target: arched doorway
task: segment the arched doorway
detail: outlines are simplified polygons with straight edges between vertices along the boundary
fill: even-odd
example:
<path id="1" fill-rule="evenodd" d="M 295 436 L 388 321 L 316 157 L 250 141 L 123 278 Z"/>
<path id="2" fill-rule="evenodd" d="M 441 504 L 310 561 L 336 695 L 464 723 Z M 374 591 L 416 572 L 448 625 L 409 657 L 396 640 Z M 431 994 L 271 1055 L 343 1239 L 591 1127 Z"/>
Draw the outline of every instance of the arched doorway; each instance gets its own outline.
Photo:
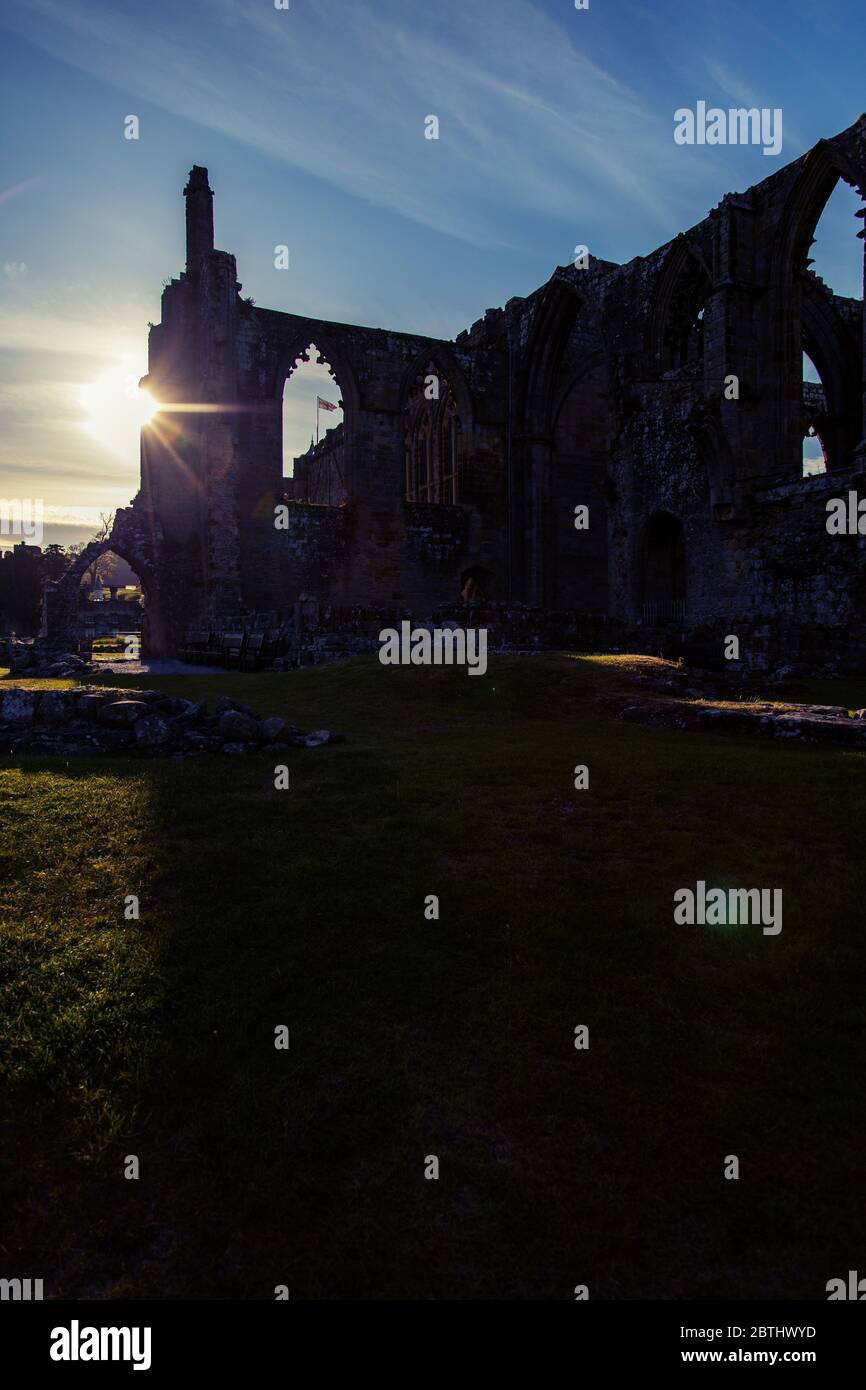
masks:
<path id="1" fill-rule="evenodd" d="M 117 573 L 118 578 L 127 577 L 127 569 L 135 581 L 139 593 L 133 597 L 139 604 L 143 655 L 172 655 L 165 620 L 158 602 L 155 565 L 125 544 L 124 535 L 128 539 L 129 526 L 125 519 L 129 513 L 118 513 L 113 532 L 107 539 L 93 541 L 71 561 L 58 580 L 46 583 L 43 590 L 40 641 L 51 647 L 73 650 L 81 639 L 81 618 L 82 586 L 98 587 L 100 562 L 107 556 L 115 557 L 126 567 Z M 105 562 L 107 575 L 114 573 L 109 560 Z M 110 602 L 112 584 L 107 585 Z"/>
<path id="2" fill-rule="evenodd" d="M 643 536 L 641 574 L 641 609 L 643 620 L 648 623 L 663 624 L 681 621 L 685 615 L 686 589 L 686 557 L 683 527 L 679 519 L 667 512 L 657 512 L 648 519 Z"/>
<path id="3" fill-rule="evenodd" d="M 102 551 L 87 569 L 82 577 L 78 593 L 77 627 L 78 649 L 98 661 L 138 660 L 141 656 L 143 631 L 146 621 L 144 588 L 140 578 L 129 564 L 112 549 Z"/>

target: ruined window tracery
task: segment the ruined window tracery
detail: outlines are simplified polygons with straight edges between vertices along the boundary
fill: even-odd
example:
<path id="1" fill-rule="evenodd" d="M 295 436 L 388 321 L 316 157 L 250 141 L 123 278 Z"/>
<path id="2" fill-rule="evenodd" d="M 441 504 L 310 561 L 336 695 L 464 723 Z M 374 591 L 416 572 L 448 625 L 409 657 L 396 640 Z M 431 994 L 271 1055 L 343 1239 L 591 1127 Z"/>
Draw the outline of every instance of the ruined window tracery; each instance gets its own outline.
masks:
<path id="1" fill-rule="evenodd" d="M 697 259 L 690 258 L 681 273 L 672 298 L 666 326 L 665 338 L 669 368 L 679 368 L 704 360 L 704 335 L 706 304 L 711 288 L 709 278 Z"/>
<path id="2" fill-rule="evenodd" d="M 803 352 L 803 409 L 802 476 L 805 478 L 828 472 L 828 455 L 825 439 L 827 420 L 827 406 L 826 395 L 821 375 L 808 353 Z"/>
<path id="3" fill-rule="evenodd" d="M 712 290 L 711 274 L 700 250 L 683 237 L 677 238 L 667 254 L 655 287 L 650 332 L 650 339 L 658 367 L 662 373 L 700 365 L 703 361 L 706 320 L 709 316 Z"/>
<path id="4" fill-rule="evenodd" d="M 455 396 L 450 385 L 431 362 L 414 383 L 407 400 L 405 423 L 406 497 L 408 501 L 444 504 L 457 503 L 459 491 L 459 461 L 461 438 L 461 424 Z"/>
<path id="5" fill-rule="evenodd" d="M 282 405 L 283 465 L 287 493 L 296 500 L 325 505 L 344 505 L 348 498 L 345 463 L 346 435 L 341 387 L 328 360 L 312 342 L 295 360 L 284 383 Z"/>
<path id="6" fill-rule="evenodd" d="M 801 449 L 798 460 L 803 479 L 848 466 L 862 436 L 862 387 L 859 361 L 862 317 L 863 255 L 859 241 L 864 233 L 852 234 L 866 213 L 862 207 L 862 196 L 841 176 L 833 175 L 834 185 L 828 195 L 826 182 L 800 224 L 793 258 L 791 291 L 799 310 L 799 325 L 791 337 L 791 347 L 802 349 L 803 364 Z M 826 267 L 826 253 L 833 247 L 835 254 L 830 263 L 844 293 L 838 293 L 820 274 Z M 793 454 L 796 439 L 792 420 L 790 442 Z M 792 352 L 791 371 L 796 370 Z"/>

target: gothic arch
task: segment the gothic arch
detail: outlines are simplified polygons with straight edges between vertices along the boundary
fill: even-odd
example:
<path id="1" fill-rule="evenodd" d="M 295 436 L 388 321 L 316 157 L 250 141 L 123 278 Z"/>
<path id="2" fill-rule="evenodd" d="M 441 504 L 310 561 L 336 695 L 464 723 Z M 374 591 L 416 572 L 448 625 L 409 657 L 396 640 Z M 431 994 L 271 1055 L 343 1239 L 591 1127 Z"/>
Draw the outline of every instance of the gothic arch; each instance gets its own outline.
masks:
<path id="1" fill-rule="evenodd" d="M 551 421 L 551 429 L 554 434 L 560 416 L 573 391 L 583 379 L 592 373 L 605 362 L 605 356 L 603 350 L 599 347 L 587 355 L 576 372 L 571 374 L 567 382 L 556 396 L 553 403 Z"/>
<path id="2" fill-rule="evenodd" d="M 822 140 L 804 156 L 801 170 L 792 187 L 781 215 L 772 257 L 771 279 L 774 292 L 784 294 L 804 268 L 814 233 L 824 209 L 839 179 L 843 179 L 866 199 L 866 170 L 856 170 L 839 147 L 831 141 Z"/>
<path id="3" fill-rule="evenodd" d="M 546 500 L 549 514 L 546 530 L 545 584 L 548 601 L 560 609 L 573 609 L 588 613 L 607 612 L 609 600 L 609 570 L 608 539 L 611 508 L 617 497 L 609 470 L 611 433 L 607 400 L 609 379 L 604 351 L 581 343 L 578 362 L 570 353 L 560 369 L 560 386 L 554 398 L 551 423 L 549 492 Z M 579 504 L 588 508 L 589 526 L 577 537 L 574 510 Z"/>
<path id="4" fill-rule="evenodd" d="M 526 349 L 519 357 L 524 366 L 515 384 L 515 412 L 514 450 L 509 479 L 511 503 L 509 550 L 512 594 L 528 604 L 554 604 L 556 593 L 556 481 L 553 474 L 554 428 L 556 415 L 565 401 L 560 385 L 570 338 L 589 297 L 578 289 L 575 278 L 591 276 L 591 270 L 571 272 L 560 266 L 541 291 Z M 597 342 L 600 314 L 592 315 L 593 335 Z"/>
<path id="5" fill-rule="evenodd" d="M 405 409 L 409 394 L 419 375 L 423 375 L 428 364 L 432 364 L 447 381 L 454 394 L 467 437 L 474 426 L 474 408 L 471 394 L 462 368 L 456 357 L 446 344 L 435 340 L 430 340 L 416 355 L 404 372 L 399 391 L 399 409 L 401 414 Z"/>
<path id="6" fill-rule="evenodd" d="M 832 377 L 834 353 L 830 349 L 828 332 L 823 331 L 812 293 L 805 289 L 808 253 L 823 211 L 840 177 L 866 200 L 866 170 L 855 168 L 834 141 L 821 140 L 805 157 L 781 213 L 771 259 L 769 307 L 775 390 L 776 435 L 780 442 L 779 472 L 789 473 L 801 454 L 801 365 L 806 323 L 819 353 L 824 350 Z M 838 388 L 841 372 L 833 389 Z"/>
<path id="7" fill-rule="evenodd" d="M 646 343 L 653 369 L 663 372 L 685 364 L 688 359 L 688 343 L 695 319 L 712 292 L 712 275 L 701 251 L 684 233 L 672 243 L 657 276 L 652 296 L 647 327 Z"/>
<path id="8" fill-rule="evenodd" d="M 801 324 L 801 347 L 812 359 L 820 375 L 826 398 L 826 437 L 822 432 L 822 442 L 830 469 L 844 466 L 859 441 L 860 388 L 858 366 L 861 347 L 856 337 L 838 314 L 829 295 L 815 278 L 807 278 L 803 286 Z"/>
<path id="9" fill-rule="evenodd" d="M 719 401 L 715 400 L 694 406 L 686 423 L 687 430 L 694 443 L 707 474 L 711 514 L 715 521 L 735 520 L 736 500 L 736 462 L 721 418 Z"/>
<path id="10" fill-rule="evenodd" d="M 155 557 L 147 555 L 143 543 L 128 534 L 125 512 L 119 512 L 110 536 L 103 540 L 91 542 L 70 564 L 58 580 L 46 584 L 44 592 L 41 636 L 52 644 L 71 646 L 77 630 L 79 591 L 82 579 L 88 568 L 104 554 L 112 552 L 128 563 L 140 580 L 157 648 L 161 651 L 165 645 L 163 638 L 164 615 L 160 612 L 157 591 Z"/>
<path id="11" fill-rule="evenodd" d="M 558 270 L 544 287 L 536 314 L 526 354 L 527 365 L 519 405 L 518 419 L 522 422 L 522 433 L 529 438 L 549 438 L 553 427 L 555 396 L 562 361 L 569 337 L 584 301 L 576 286 Z"/>
<path id="12" fill-rule="evenodd" d="M 336 340 L 336 335 L 327 326 L 307 319 L 283 339 L 278 349 L 272 385 L 272 393 L 279 418 L 279 437 L 282 446 L 282 402 L 285 385 L 294 372 L 298 361 L 311 345 L 315 346 L 323 363 L 328 365 L 339 387 L 343 409 L 344 435 L 345 483 L 350 502 L 355 492 L 360 415 L 360 397 L 357 374 L 349 359 Z"/>
<path id="13" fill-rule="evenodd" d="M 273 383 L 273 395 L 280 401 L 285 383 L 294 372 L 298 359 L 302 357 L 311 344 L 317 348 L 322 359 L 330 368 L 337 381 L 341 391 L 345 418 L 356 422 L 360 404 L 357 375 L 349 359 L 334 340 L 334 336 L 327 327 L 309 319 L 299 329 L 295 329 L 279 347 Z"/>
<path id="14" fill-rule="evenodd" d="M 399 393 L 399 417 L 403 424 L 399 446 L 402 450 L 406 477 L 405 494 L 407 501 L 460 502 L 466 466 L 470 456 L 474 429 L 472 400 L 462 372 L 453 355 L 441 344 L 432 342 L 415 357 L 404 374 Z M 440 382 L 438 397 L 429 402 L 425 394 L 425 379 L 433 374 Z"/>

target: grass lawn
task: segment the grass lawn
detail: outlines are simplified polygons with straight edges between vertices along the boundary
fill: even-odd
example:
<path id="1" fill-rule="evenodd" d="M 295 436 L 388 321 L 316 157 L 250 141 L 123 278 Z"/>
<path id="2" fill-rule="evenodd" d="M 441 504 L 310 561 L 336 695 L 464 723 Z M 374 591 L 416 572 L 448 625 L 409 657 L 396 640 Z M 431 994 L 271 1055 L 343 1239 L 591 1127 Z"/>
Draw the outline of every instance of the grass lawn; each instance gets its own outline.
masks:
<path id="1" fill-rule="evenodd" d="M 344 731 L 347 744 L 290 753 L 291 790 L 274 791 L 272 761 L 219 757 L 187 762 L 6 757 L 0 763 L 0 1021 L 2 1209 L 0 1276 L 43 1277 L 46 1297 L 270 1299 L 280 1283 L 296 1298 L 565 1299 L 583 1282 L 593 1298 L 826 1298 L 826 1282 L 864 1261 L 863 1146 L 865 753 L 655 729 L 617 722 L 607 702 L 625 681 L 623 662 L 563 656 L 492 660 L 484 679 L 456 670 L 383 668 L 372 659 L 281 675 L 145 678 L 146 686 L 189 695 L 224 691 L 303 727 Z M 783 888 L 784 928 L 675 926 L 672 894 L 701 878 L 711 886 Z M 590 790 L 572 789 L 576 763 L 589 765 Z M 125 895 L 140 896 L 140 921 L 124 921 Z M 277 1024 L 290 1026 L 290 1051 L 274 1050 Z M 590 1050 L 574 1050 L 576 1025 L 590 1027 Z M 425 1156 L 439 1156 L 440 1180 L 424 1180 Z M 740 1157 L 740 1181 L 723 1178 L 728 1154 Z M 127 1154 L 139 1156 L 140 1180 L 123 1178 Z M 439 895 L 439 921 L 425 920 L 426 895 Z"/>

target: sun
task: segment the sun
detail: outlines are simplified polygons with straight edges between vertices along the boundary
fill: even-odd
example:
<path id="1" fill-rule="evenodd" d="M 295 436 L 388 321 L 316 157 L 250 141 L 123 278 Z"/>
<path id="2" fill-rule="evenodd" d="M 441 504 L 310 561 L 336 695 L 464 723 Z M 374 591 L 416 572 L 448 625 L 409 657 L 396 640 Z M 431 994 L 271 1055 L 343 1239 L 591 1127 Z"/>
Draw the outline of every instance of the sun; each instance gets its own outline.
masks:
<path id="1" fill-rule="evenodd" d="M 77 393 L 78 403 L 86 414 L 81 423 L 83 428 L 111 452 L 124 456 L 137 449 L 140 430 L 150 422 L 159 407 L 153 397 L 138 385 L 142 371 L 136 371 L 132 359 L 124 358 L 106 371 L 94 382 L 80 386 Z"/>

